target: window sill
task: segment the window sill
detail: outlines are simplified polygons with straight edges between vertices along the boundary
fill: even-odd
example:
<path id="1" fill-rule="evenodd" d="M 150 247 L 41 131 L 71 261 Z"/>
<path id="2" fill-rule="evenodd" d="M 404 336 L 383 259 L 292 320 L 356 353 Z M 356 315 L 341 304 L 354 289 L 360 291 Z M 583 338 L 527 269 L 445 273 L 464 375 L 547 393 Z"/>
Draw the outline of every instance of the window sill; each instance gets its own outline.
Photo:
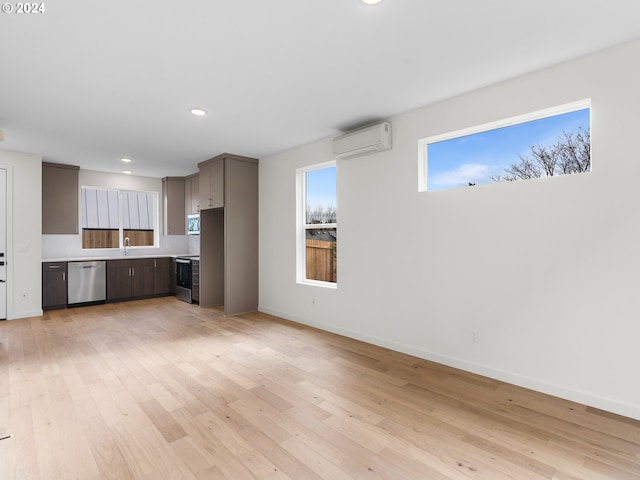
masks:
<path id="1" fill-rule="evenodd" d="M 296 283 L 303 285 L 313 286 L 332 289 L 337 289 L 337 283 L 312 280 L 305 280 L 299 281 Z"/>

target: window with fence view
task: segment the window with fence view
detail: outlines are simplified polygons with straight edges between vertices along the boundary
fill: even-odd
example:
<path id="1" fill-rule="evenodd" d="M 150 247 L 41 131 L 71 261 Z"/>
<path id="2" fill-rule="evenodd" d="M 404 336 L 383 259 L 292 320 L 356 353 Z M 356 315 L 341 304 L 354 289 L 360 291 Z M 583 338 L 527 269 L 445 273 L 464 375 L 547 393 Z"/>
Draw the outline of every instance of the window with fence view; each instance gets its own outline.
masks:
<path id="1" fill-rule="evenodd" d="M 152 192 L 123 191 L 111 189 L 83 186 L 81 190 L 81 209 L 82 249 L 107 248 L 121 248 L 128 237 L 128 246 L 155 246 L 155 225 L 157 221 L 157 194 Z"/>
<path id="2" fill-rule="evenodd" d="M 302 197 L 304 205 L 302 209 L 304 217 L 304 279 L 313 281 L 335 283 L 337 282 L 337 233 L 336 168 L 335 163 L 326 166 L 311 168 L 302 172 L 303 193 Z"/>

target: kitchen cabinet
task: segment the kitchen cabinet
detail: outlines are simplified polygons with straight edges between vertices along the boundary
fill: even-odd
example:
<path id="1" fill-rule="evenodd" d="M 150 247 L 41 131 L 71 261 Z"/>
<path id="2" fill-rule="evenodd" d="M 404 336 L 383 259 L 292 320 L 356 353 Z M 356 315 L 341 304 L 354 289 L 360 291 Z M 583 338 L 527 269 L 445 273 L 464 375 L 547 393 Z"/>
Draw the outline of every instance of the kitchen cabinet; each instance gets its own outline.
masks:
<path id="1" fill-rule="evenodd" d="M 200 211 L 199 184 L 199 174 L 194 174 L 184 178 L 185 184 L 185 218 L 187 215 L 198 214 Z"/>
<path id="2" fill-rule="evenodd" d="M 113 301 L 152 296 L 154 295 L 154 274 L 155 270 L 154 263 L 155 259 L 152 258 L 148 259 L 133 259 L 111 260 L 107 261 L 107 301 Z"/>
<path id="3" fill-rule="evenodd" d="M 142 297 L 154 295 L 154 274 L 155 270 L 154 263 L 155 259 L 136 259 L 132 261 L 131 289 L 133 297 Z"/>
<path id="4" fill-rule="evenodd" d="M 162 179 L 164 235 L 186 235 L 185 224 L 185 183 L 183 177 L 166 177 Z"/>
<path id="5" fill-rule="evenodd" d="M 67 262 L 44 262 L 42 265 L 42 310 L 58 308 L 65 308 L 67 305 Z"/>
<path id="6" fill-rule="evenodd" d="M 153 259 L 154 265 L 153 279 L 154 285 L 154 295 L 158 296 L 171 294 L 171 280 L 172 276 L 171 272 L 172 266 L 172 259 L 168 257 L 163 258 L 157 258 Z"/>
<path id="7" fill-rule="evenodd" d="M 199 271 L 200 269 L 200 264 L 199 260 L 191 260 L 192 274 L 192 285 L 191 289 L 192 293 L 192 301 L 199 303 L 200 297 L 199 298 L 200 284 L 200 279 L 199 281 L 200 275 Z"/>
<path id="8" fill-rule="evenodd" d="M 215 208 L 219 208 L 224 206 L 224 156 L 218 156 L 198 164 L 199 170 L 199 186 L 200 210 Z"/>
<path id="9" fill-rule="evenodd" d="M 224 304 L 224 315 L 232 315 L 256 310 L 258 305 L 258 160 L 251 158 L 228 154 L 224 154 L 199 164 L 199 168 L 215 166 L 222 178 L 223 185 L 218 187 L 218 191 L 223 192 L 224 203 L 215 208 L 201 208 L 200 217 L 200 279 L 199 299 L 200 305 L 205 307 Z M 201 169 L 200 197 L 203 197 L 203 170 Z M 209 178 L 215 173 L 209 172 Z"/>
<path id="10" fill-rule="evenodd" d="M 177 294 L 176 293 L 177 279 L 177 270 L 176 259 L 174 256 L 171 260 L 170 284 L 170 293 L 173 295 Z"/>
<path id="11" fill-rule="evenodd" d="M 125 299 L 131 297 L 131 260 L 109 260 L 107 264 L 107 301 Z"/>
<path id="12" fill-rule="evenodd" d="M 42 234 L 77 234 L 79 217 L 79 179 L 79 167 L 68 165 L 42 162 Z"/>
<path id="13" fill-rule="evenodd" d="M 117 301 L 175 294 L 176 275 L 175 270 L 175 258 L 167 257 L 160 257 L 156 258 L 133 258 L 111 259 L 106 261 L 106 291 L 107 301 Z M 69 293 L 68 284 L 68 262 L 42 262 L 42 301 L 43 309 L 64 308 L 68 305 Z"/>

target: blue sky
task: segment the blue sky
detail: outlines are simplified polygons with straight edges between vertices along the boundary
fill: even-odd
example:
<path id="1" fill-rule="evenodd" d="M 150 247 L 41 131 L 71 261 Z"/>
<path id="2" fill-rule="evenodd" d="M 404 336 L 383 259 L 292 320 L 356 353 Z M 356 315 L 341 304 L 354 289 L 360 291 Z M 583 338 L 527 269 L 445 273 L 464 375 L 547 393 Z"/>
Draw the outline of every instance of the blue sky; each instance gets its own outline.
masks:
<path id="1" fill-rule="evenodd" d="M 313 209 L 317 206 L 327 207 L 332 206 L 336 206 L 336 165 L 329 167 L 306 172 L 306 185 L 307 205 Z"/>
<path id="2" fill-rule="evenodd" d="M 426 145 L 428 157 L 427 190 L 434 190 L 465 186 L 468 186 L 469 182 L 478 184 L 494 183 L 490 176 L 503 174 L 505 168 L 519 161 L 519 155 L 527 155 L 530 151 L 530 146 L 555 143 L 562 134 L 563 130 L 568 132 L 577 130 L 579 126 L 590 128 L 590 110 L 587 108 L 576 111 L 553 116 L 443 141 Z"/>

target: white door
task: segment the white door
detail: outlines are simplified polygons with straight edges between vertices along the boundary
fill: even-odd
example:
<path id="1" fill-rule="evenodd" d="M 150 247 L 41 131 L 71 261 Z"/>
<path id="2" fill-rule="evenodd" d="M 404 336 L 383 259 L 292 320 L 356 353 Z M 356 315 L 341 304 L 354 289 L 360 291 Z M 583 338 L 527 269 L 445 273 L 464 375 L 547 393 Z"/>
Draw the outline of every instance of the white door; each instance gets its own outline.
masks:
<path id="1" fill-rule="evenodd" d="M 7 190 L 7 171 L 4 169 L 0 169 L 0 319 L 7 319 L 7 314 L 6 275 L 6 226 Z"/>

